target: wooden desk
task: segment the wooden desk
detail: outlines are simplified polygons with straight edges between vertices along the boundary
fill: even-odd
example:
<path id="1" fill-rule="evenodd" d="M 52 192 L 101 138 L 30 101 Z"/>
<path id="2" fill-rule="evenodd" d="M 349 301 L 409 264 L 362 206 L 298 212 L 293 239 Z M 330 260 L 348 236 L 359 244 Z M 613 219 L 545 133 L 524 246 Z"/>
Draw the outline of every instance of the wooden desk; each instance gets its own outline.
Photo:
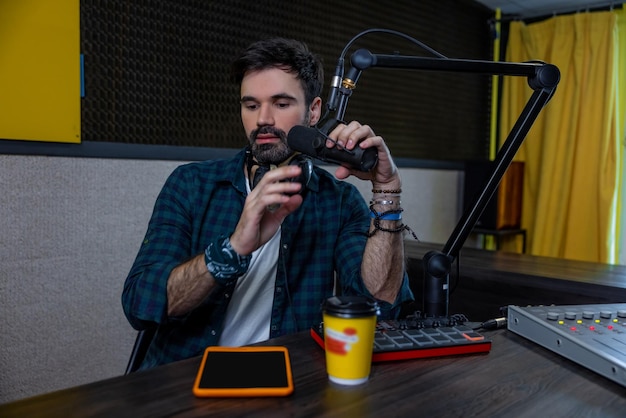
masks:
<path id="1" fill-rule="evenodd" d="M 270 398 L 202 399 L 194 397 L 190 389 L 201 358 L 194 358 L 149 370 L 6 404 L 0 406 L 0 417 L 158 417 L 165 416 L 292 417 L 441 417 L 446 416 L 463 417 L 472 416 L 495 417 L 569 417 L 584 416 L 623 417 L 626 410 L 626 388 L 621 386 L 505 330 L 484 333 L 494 341 L 490 354 L 390 362 L 374 364 L 369 382 L 354 388 L 342 388 L 329 383 L 325 371 L 324 353 L 313 341 L 306 332 L 273 340 L 268 343 L 288 346 L 291 355 L 295 387 L 294 395 L 284 398 Z"/>
<path id="2" fill-rule="evenodd" d="M 473 321 L 482 321 L 499 316 L 499 308 L 508 305 L 551 305 L 614 303 L 626 303 L 626 265 L 611 265 L 524 254 L 489 251 L 473 248 L 463 248 L 458 259 L 460 275 L 458 278 L 455 264 L 452 271 L 450 301 L 450 313 L 463 313 Z M 419 299 L 423 285 L 423 271 L 421 261 L 424 254 L 433 250 L 441 251 L 443 245 L 416 242 L 408 239 L 405 243 L 405 250 L 408 261 L 407 266 L 412 288 Z M 421 309 L 421 299 L 405 308 L 406 313 Z"/>
<path id="3" fill-rule="evenodd" d="M 201 358 L 190 359 L 150 370 L 22 400 L 0 406 L 0 417 L 126 417 L 192 416 L 266 417 L 299 416 L 316 417 L 409 417 L 430 416 L 533 417 L 576 417 L 581 416 L 624 417 L 626 409 L 626 388 L 506 330 L 485 333 L 493 342 L 490 354 L 373 364 L 370 381 L 358 388 L 342 389 L 329 383 L 325 371 L 324 353 L 306 332 L 269 341 L 268 344 L 283 345 L 290 349 L 295 385 L 295 394 L 286 398 L 224 399 L 200 399 L 193 396 L 191 388 Z M 473 321 L 478 321 L 497 316 L 497 308 L 504 305 L 609 303 L 626 301 L 626 266 L 613 266 L 474 249 L 466 249 L 461 254 L 461 280 L 451 296 L 452 312 L 467 313 Z M 418 289 L 420 261 L 423 254 L 440 246 L 407 241 L 409 269 L 414 289 Z"/>

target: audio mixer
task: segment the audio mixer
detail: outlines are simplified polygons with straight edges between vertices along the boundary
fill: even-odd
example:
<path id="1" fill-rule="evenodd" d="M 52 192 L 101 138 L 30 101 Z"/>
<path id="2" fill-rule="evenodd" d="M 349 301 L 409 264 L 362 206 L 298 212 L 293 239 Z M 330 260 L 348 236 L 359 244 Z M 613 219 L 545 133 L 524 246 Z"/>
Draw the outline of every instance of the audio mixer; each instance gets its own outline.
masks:
<path id="1" fill-rule="evenodd" d="M 626 387 L 626 303 L 621 304 L 606 304 L 520 307 L 512 305 L 508 306 L 507 325 L 509 330 L 622 385 Z"/>

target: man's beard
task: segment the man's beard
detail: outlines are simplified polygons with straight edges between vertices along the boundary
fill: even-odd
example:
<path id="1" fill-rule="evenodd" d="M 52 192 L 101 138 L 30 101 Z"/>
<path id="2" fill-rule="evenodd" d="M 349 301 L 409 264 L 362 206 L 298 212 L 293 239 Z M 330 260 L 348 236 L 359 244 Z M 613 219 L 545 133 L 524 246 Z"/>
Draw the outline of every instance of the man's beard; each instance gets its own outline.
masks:
<path id="1" fill-rule="evenodd" d="M 249 140 L 251 145 L 251 153 L 259 164 L 273 164 L 277 165 L 286 160 L 293 154 L 287 143 L 287 134 L 282 130 L 269 126 L 265 126 L 251 132 Z M 269 133 L 281 139 L 280 142 L 275 144 L 257 144 L 256 139 L 257 135 Z"/>

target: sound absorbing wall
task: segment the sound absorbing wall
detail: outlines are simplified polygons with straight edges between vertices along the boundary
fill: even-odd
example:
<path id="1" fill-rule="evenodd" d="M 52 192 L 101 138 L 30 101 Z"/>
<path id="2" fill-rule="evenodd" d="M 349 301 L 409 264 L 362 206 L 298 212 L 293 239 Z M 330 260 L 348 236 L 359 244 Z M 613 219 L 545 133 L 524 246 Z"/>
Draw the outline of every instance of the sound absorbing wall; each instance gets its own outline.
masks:
<path id="1" fill-rule="evenodd" d="M 450 58 L 491 59 L 490 11 L 472 0 L 398 0 L 390 3 L 373 0 L 303 2 L 221 0 L 217 1 L 197 0 L 82 0 L 81 5 L 81 50 L 84 56 L 85 95 L 82 105 L 82 140 L 87 141 L 221 148 L 238 148 L 246 143 L 239 119 L 238 87 L 229 77 L 230 62 L 252 41 L 273 36 L 292 37 L 303 41 L 323 59 L 327 77 L 323 99 L 327 97 L 330 79 L 341 51 L 356 34 L 371 28 L 392 29 L 409 35 Z M 373 68 L 364 72 L 349 103 L 345 119 L 357 119 L 369 124 L 386 139 L 395 156 L 420 159 L 449 160 L 487 159 L 489 143 L 490 76 L 484 75 Z M 365 48 L 375 53 L 433 56 L 423 48 L 398 36 L 374 33 L 357 40 L 345 58 L 358 48 Z"/>

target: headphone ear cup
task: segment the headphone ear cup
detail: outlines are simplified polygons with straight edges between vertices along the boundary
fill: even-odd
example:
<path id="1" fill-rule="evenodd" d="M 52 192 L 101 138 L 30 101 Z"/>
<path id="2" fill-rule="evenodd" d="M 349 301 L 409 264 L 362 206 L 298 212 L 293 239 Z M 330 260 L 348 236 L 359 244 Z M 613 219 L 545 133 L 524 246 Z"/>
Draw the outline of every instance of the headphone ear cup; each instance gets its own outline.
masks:
<path id="1" fill-rule="evenodd" d="M 253 190 L 260 181 L 265 174 L 271 170 L 271 167 L 267 165 L 258 165 L 256 169 L 253 176 L 251 187 Z"/>
<path id="2" fill-rule="evenodd" d="M 289 161 L 289 165 L 295 165 L 301 167 L 301 173 L 299 176 L 285 180 L 283 181 L 298 182 L 302 184 L 302 187 L 300 193 L 303 193 L 310 180 L 313 170 L 313 163 L 310 158 L 302 155 L 297 155 Z M 255 188 L 265 174 L 276 167 L 275 165 L 254 165 L 254 169 L 250 169 L 251 174 L 253 171 L 251 182 L 251 189 Z"/>
<path id="3" fill-rule="evenodd" d="M 312 161 L 309 157 L 299 154 L 290 161 L 289 165 L 298 165 L 301 169 L 301 174 L 298 176 L 291 179 L 289 181 L 301 183 L 302 187 L 299 194 L 303 193 L 311 178 L 313 170 L 313 165 Z"/>

